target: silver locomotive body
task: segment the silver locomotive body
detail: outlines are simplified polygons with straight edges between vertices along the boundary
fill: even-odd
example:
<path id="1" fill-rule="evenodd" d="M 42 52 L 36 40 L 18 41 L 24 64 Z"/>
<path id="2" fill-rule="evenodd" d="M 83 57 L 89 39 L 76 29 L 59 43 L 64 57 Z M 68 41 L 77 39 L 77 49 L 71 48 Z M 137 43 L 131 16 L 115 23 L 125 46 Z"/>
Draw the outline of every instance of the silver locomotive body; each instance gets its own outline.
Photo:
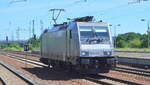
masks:
<path id="1" fill-rule="evenodd" d="M 41 36 L 41 56 L 40 61 L 46 64 L 54 66 L 59 66 L 57 65 L 64 67 L 68 66 L 69 67 L 74 68 L 78 70 L 86 71 L 87 73 L 92 72 L 92 73 L 103 72 L 108 72 L 114 65 L 115 67 L 115 58 L 113 55 L 113 48 L 112 37 L 110 31 L 109 25 L 107 23 L 101 22 L 77 22 L 73 21 L 75 22 L 70 22 L 69 24 L 65 24 L 53 27 L 52 29 L 48 30 L 45 31 Z"/>

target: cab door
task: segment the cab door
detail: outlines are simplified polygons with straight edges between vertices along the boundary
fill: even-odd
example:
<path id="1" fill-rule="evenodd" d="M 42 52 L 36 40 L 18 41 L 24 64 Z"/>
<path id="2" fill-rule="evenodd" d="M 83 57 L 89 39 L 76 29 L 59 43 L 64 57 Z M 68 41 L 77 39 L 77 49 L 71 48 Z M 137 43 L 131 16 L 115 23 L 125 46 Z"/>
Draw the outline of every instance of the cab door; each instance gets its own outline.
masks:
<path id="1" fill-rule="evenodd" d="M 66 53 L 67 61 L 69 61 L 71 56 L 71 43 L 72 35 L 72 31 L 71 30 L 67 30 L 66 33 Z"/>

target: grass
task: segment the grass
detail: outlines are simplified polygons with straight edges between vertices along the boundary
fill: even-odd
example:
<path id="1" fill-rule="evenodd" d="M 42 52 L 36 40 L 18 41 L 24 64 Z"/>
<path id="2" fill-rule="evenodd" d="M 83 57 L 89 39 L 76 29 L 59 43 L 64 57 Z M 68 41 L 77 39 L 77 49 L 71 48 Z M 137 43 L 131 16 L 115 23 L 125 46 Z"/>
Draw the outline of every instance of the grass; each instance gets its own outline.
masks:
<path id="1" fill-rule="evenodd" d="M 115 51 L 140 51 L 138 52 L 142 51 L 146 52 L 150 52 L 150 48 L 115 48 Z"/>
<path id="2" fill-rule="evenodd" d="M 2 50 L 11 51 L 23 51 L 23 48 L 19 48 L 11 47 L 7 47 Z"/>

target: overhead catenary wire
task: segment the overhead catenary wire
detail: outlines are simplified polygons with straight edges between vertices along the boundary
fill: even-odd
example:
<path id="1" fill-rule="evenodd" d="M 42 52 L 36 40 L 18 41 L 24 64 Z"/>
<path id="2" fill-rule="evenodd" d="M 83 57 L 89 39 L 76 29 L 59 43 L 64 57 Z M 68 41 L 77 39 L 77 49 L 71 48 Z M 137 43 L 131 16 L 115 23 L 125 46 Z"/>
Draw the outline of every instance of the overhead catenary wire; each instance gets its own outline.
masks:
<path id="1" fill-rule="evenodd" d="M 108 8 L 108 9 L 101 10 L 99 11 L 93 13 L 95 13 L 99 14 L 101 12 L 101 14 L 105 14 L 106 11 L 109 11 L 115 9 L 126 7 L 131 6 L 131 5 L 136 4 L 147 1 L 150 1 L 148 0 L 135 0 L 137 1 L 132 1 L 132 3 L 132 4 L 130 4 L 131 2 L 127 2 L 126 4 L 119 5 L 112 7 Z M 77 4 L 83 0 L 79 0 L 74 2 L 75 4 L 76 2 L 75 6 Z M 68 6 L 70 7 L 69 4 Z M 77 1 L 78 3 L 76 3 Z M 120 14 L 119 16 L 121 16 Z M 115 19 L 114 17 L 113 19 Z M 92 4 L 92 3 L 91 2 L 91 4 Z M 66 5 L 66 7 L 67 7 L 67 6 Z M 118 18 L 118 17 L 117 16 L 117 18 Z M 112 19 L 112 18 L 111 17 L 111 19 Z"/>
<path id="2" fill-rule="evenodd" d="M 78 0 L 72 3 L 74 3 L 75 4 L 83 2 L 87 2 L 89 0 Z"/>
<path id="3" fill-rule="evenodd" d="M 128 4 L 118 5 L 118 6 L 112 7 L 107 9 L 105 9 L 97 13 L 100 13 L 100 12 L 105 13 L 106 11 L 112 10 L 112 9 L 117 9 L 117 8 L 126 7 L 129 6 L 130 4 L 127 3 Z M 87 2 L 87 0 L 77 0 L 75 2 L 73 2 L 74 3 L 74 5 L 77 5 L 78 3 L 80 3 L 80 2 L 83 3 L 84 1 Z M 11 3 L 23 2 L 28 0 L 13 0 Z M 110 19 L 115 19 L 120 17 L 114 17 Z M 118 16 L 121 16 L 122 14 Z M 78 3 L 76 3 L 77 1 Z M 125 15 L 124 13 L 123 15 Z M 144 1 L 144 0 L 143 0 Z M 75 4 L 76 3 L 76 4 Z M 92 3 L 91 3 L 92 4 Z M 67 6 L 66 7 L 67 7 Z M 70 7 L 70 6 L 69 6 Z"/>
<path id="4" fill-rule="evenodd" d="M 129 6 L 131 5 L 127 3 L 125 4 L 115 6 L 105 9 L 95 12 L 94 13 L 95 15 L 100 13 L 100 11 L 102 15 L 103 14 L 107 11 L 110 11 L 111 10 L 120 8 Z M 67 8 L 68 9 L 75 5 L 80 4 L 78 3 L 83 3 L 83 0 L 78 0 L 74 2 L 73 3 L 65 5 L 63 8 Z M 91 2 L 90 4 L 92 4 Z M 87 1 L 86 0 L 86 2 L 87 2 Z M 84 3 L 84 5 L 85 5 L 85 4 Z M 92 12 L 93 14 L 93 11 Z"/>
<path id="5" fill-rule="evenodd" d="M 108 11 L 112 10 L 116 9 L 114 10 L 119 9 L 124 7 L 125 8 L 133 5 L 134 4 L 130 4 L 126 3 L 127 4 L 124 4 L 113 7 L 106 9 L 94 12 L 96 16 L 97 15 L 100 15 L 98 14 L 102 15 L 106 14 L 106 12 L 110 12 Z M 109 17 L 106 18 L 110 20 L 118 19 L 122 16 L 130 17 L 126 15 L 130 15 L 130 13 L 126 14 L 119 14 L 119 16 L 107 18 Z M 137 11 L 134 13 L 140 13 L 138 14 L 145 12 L 145 10 L 141 11 Z M 144 0 L 142 0 L 144 1 L 146 1 Z M 136 2 L 135 4 L 137 4 Z M 149 0 L 146 0 L 147 1 Z M 147 10 L 147 12 L 148 12 L 148 11 Z M 100 13 L 101 11 L 101 14 Z"/>
<path id="6" fill-rule="evenodd" d="M 10 5 L 15 3 L 22 2 L 26 2 L 28 0 L 11 0 L 13 1 L 9 2 Z"/>
<path id="7" fill-rule="evenodd" d="M 150 1 L 148 0 L 133 0 L 132 2 L 128 2 L 128 4 L 133 4 L 140 3 L 146 1 Z"/>

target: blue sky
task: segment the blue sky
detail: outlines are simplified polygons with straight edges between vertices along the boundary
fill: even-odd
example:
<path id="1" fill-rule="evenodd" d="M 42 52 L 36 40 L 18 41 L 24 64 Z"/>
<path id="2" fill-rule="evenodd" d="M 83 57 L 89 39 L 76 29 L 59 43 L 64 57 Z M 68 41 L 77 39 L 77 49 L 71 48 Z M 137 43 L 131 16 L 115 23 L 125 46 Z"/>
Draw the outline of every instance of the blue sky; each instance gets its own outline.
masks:
<path id="1" fill-rule="evenodd" d="M 72 18 L 90 15 L 95 17 L 96 20 L 102 20 L 112 24 L 112 33 L 115 25 L 120 24 L 121 24 L 121 26 L 117 28 L 117 33 L 135 32 L 142 33 L 142 34 L 146 32 L 147 28 L 146 22 L 143 22 L 139 20 L 143 18 L 150 20 L 150 1 L 143 2 L 135 4 L 129 5 L 128 6 L 128 2 L 132 2 L 132 0 L 87 0 L 87 2 L 84 2 L 84 0 L 27 0 L 27 2 L 21 2 L 10 4 L 12 5 L 8 4 L 13 0 L 0 0 L 0 40 L 4 40 L 6 35 L 8 35 L 10 39 L 10 40 L 15 39 L 26 39 L 30 36 L 29 31 L 30 26 L 29 24 L 34 18 L 35 22 L 35 33 L 39 36 L 41 32 L 40 27 L 40 20 L 42 20 L 44 24 L 44 28 L 52 27 L 50 26 L 53 24 L 51 20 L 51 15 L 52 15 L 48 10 L 52 8 L 64 8 L 66 11 L 61 14 L 58 21 L 60 23 L 64 21 L 67 21 L 66 18 Z M 20 31 L 19 32 L 19 36 L 17 36 L 17 32 L 15 31 L 19 28 L 18 27 L 22 30 Z"/>

